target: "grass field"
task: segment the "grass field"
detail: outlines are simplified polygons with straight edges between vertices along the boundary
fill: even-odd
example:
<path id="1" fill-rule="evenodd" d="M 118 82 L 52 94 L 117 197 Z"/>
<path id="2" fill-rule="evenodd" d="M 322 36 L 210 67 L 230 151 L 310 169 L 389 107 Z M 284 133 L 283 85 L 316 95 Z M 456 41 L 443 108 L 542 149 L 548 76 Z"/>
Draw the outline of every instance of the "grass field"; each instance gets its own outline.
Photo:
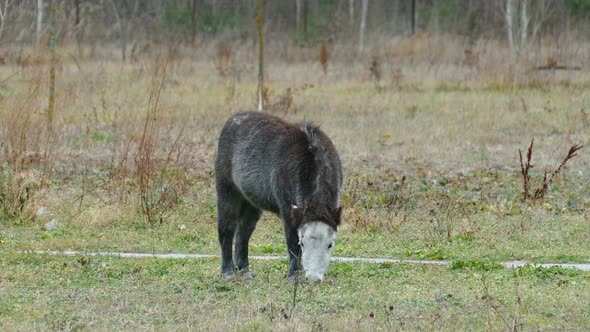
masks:
<path id="1" fill-rule="evenodd" d="M 217 253 L 213 165 L 216 137 L 226 118 L 235 111 L 255 108 L 255 68 L 235 65 L 227 77 L 220 76 L 213 59 L 182 57 L 176 60 L 150 59 L 126 65 L 104 60 L 65 61 L 58 69 L 57 102 L 53 133 L 46 130 L 46 65 L 32 65 L 21 70 L 11 65 L 0 67 L 0 95 L 0 330 L 92 329 L 117 330 L 155 329 L 160 330 L 362 330 L 417 329 L 468 330 L 543 329 L 584 330 L 590 328 L 590 273 L 560 268 L 503 269 L 493 262 L 516 259 L 538 262 L 590 262 L 590 156 L 584 147 L 561 170 L 540 201 L 524 200 L 518 150 L 525 152 L 534 137 L 531 177 L 532 191 L 542 182 L 544 169 L 554 170 L 573 144 L 588 145 L 590 136 L 590 76 L 585 72 L 525 75 L 517 81 L 475 75 L 459 65 L 406 64 L 401 78 L 372 83 L 367 66 L 335 62 L 325 77 L 318 64 L 270 62 L 268 68 L 269 108 L 293 121 L 305 119 L 320 124 L 333 140 L 343 160 L 345 175 L 343 198 L 344 216 L 334 253 L 339 256 L 386 257 L 455 261 L 450 267 L 395 264 L 331 263 L 324 284 L 295 286 L 286 281 L 286 261 L 252 261 L 255 280 L 226 283 L 219 278 L 219 260 L 173 260 L 67 257 L 21 254 L 22 250 L 105 250 L 139 252 Z M 276 217 L 266 213 L 251 241 L 251 254 L 287 254 L 282 227 Z M 55 220 L 59 227 L 47 231 L 46 224 Z M 147 219 L 146 208 L 156 217 Z"/>
<path id="2" fill-rule="evenodd" d="M 198 330 L 379 330 L 384 329 L 507 330 L 514 326 L 532 330 L 545 329 L 582 330 L 589 325 L 590 276 L 579 271 L 560 269 L 524 268 L 517 271 L 498 269 L 491 264 L 460 266 L 453 269 L 429 266 L 383 264 L 379 265 L 331 263 L 326 281 L 320 285 L 302 285 L 298 287 L 293 311 L 293 285 L 284 280 L 285 262 L 255 262 L 256 275 L 253 281 L 223 282 L 219 277 L 218 260 L 203 261 L 64 257 L 10 254 L 3 251 L 0 256 L 3 268 L 0 285 L 2 295 L 0 323 L 4 330 L 71 330 L 90 329 L 119 330 L 123 329 Z"/>

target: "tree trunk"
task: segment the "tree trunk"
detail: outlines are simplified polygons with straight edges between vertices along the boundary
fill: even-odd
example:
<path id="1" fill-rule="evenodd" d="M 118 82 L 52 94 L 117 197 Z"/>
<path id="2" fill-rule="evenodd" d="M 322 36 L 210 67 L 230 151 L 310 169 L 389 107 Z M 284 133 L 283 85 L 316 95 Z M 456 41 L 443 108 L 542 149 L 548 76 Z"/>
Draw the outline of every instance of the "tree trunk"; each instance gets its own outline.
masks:
<path id="1" fill-rule="evenodd" d="M 391 13 L 392 17 L 390 22 L 392 35 L 398 34 L 397 33 L 397 24 L 400 14 L 399 16 L 400 8 L 400 1 L 396 0 L 395 0 L 392 5 L 392 11 Z"/>
<path id="2" fill-rule="evenodd" d="M 264 111 L 264 75 L 263 67 L 264 61 L 264 55 L 263 51 L 264 49 L 263 28 L 263 18 L 264 10 L 263 12 L 264 0 L 258 0 L 258 14 L 256 19 L 257 23 L 259 38 L 259 61 L 258 84 L 258 111 Z"/>
<path id="3" fill-rule="evenodd" d="M 306 41 L 307 41 L 308 29 L 308 17 L 309 11 L 308 4 L 308 0 L 301 0 L 303 3 L 302 9 L 303 11 L 303 15 L 302 20 L 303 18 L 303 40 Z"/>
<path id="4" fill-rule="evenodd" d="M 303 0 L 295 0 L 296 2 L 296 35 L 298 35 L 300 34 L 301 26 L 301 17 L 302 5 L 301 1 Z"/>
<path id="5" fill-rule="evenodd" d="M 82 37 L 82 33 L 80 23 L 80 0 L 74 0 L 75 12 L 75 26 L 76 40 L 78 51 L 78 53 L 80 57 L 82 56 L 81 43 Z"/>
<path id="6" fill-rule="evenodd" d="M 528 33 L 528 28 L 529 20 L 527 12 L 527 0 L 521 0 L 521 10 L 520 15 L 521 13 L 520 19 L 521 17 L 520 24 L 520 48 L 522 51 L 525 47 L 526 48 Z"/>
<path id="7" fill-rule="evenodd" d="M 411 3 L 411 35 L 414 35 L 416 31 L 416 0 L 412 0 Z"/>
<path id="8" fill-rule="evenodd" d="M 197 29 L 196 23 L 196 14 L 197 4 L 197 0 L 193 0 L 192 2 L 192 6 L 191 11 L 192 11 L 191 16 L 191 30 L 192 28 L 191 34 L 192 32 L 191 39 L 191 44 L 194 48 L 195 44 L 196 36 Z"/>
<path id="9" fill-rule="evenodd" d="M 126 59 L 125 50 L 126 46 L 125 37 L 125 33 L 126 29 L 123 26 L 123 24 L 122 19 L 116 6 L 114 2 L 114 0 L 111 0 L 110 2 L 114 12 L 118 27 L 119 27 L 120 38 L 120 42 L 122 55 L 122 59 L 123 63 L 124 63 Z"/>
<path id="10" fill-rule="evenodd" d="M 37 3 L 37 17 L 36 42 L 37 46 L 40 44 L 41 40 L 42 27 L 43 17 L 43 0 L 38 0 Z"/>
<path id="11" fill-rule="evenodd" d="M 514 42 L 513 33 L 513 13 L 514 1 L 512 0 L 507 0 L 506 5 L 505 15 L 507 34 L 509 45 L 513 53 L 516 51 Z"/>
<path id="12" fill-rule="evenodd" d="M 120 42 L 122 61 L 124 63 L 126 63 L 126 51 L 128 35 L 127 33 L 128 29 L 128 23 L 126 19 L 127 18 L 122 17 L 120 21 L 119 28 L 120 26 Z"/>
<path id="13" fill-rule="evenodd" d="M 55 91 L 56 69 L 57 58 L 56 53 L 56 32 L 57 28 L 56 23 L 56 2 L 59 0 L 50 0 L 49 21 L 49 28 L 50 32 L 49 37 L 50 65 L 49 88 L 49 95 L 47 111 L 48 127 L 48 133 L 51 134 L 53 130 L 53 123 L 55 104 Z"/>
<path id="14" fill-rule="evenodd" d="M 354 27 L 354 0 L 349 0 L 349 22 L 351 27 Z"/>
<path id="15" fill-rule="evenodd" d="M 80 0 L 74 0 L 75 18 L 75 26 L 78 27 L 80 23 Z"/>
<path id="16" fill-rule="evenodd" d="M 5 25 L 6 20 L 8 15 L 9 9 L 12 3 L 12 0 L 6 0 L 2 3 L 0 3 L 0 41 L 2 36 L 2 35 Z"/>
<path id="17" fill-rule="evenodd" d="M 359 51 L 363 51 L 364 49 L 366 24 L 366 20 L 368 9 L 368 1 L 370 0 L 362 0 L 362 8 L 361 19 L 359 41 Z"/>

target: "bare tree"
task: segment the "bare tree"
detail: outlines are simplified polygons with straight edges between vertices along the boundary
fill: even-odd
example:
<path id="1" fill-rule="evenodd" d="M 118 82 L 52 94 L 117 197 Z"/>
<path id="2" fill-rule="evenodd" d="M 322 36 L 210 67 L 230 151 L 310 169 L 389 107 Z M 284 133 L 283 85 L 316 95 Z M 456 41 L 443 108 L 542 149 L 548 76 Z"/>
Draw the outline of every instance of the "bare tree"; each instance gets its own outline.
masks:
<path id="1" fill-rule="evenodd" d="M 9 13 L 10 6 L 12 5 L 13 1 L 14 0 L 4 0 L 0 1 L 0 41 L 2 37 L 2 34 L 5 28 L 5 24 Z"/>
<path id="2" fill-rule="evenodd" d="M 536 38 L 541 26 L 554 14 L 556 1 L 554 0 L 539 0 L 532 2 L 528 0 L 506 0 L 505 6 L 501 8 L 505 18 L 506 30 L 508 42 L 512 52 L 518 56 L 527 47 L 528 43 Z M 532 32 L 529 28 L 532 22 Z"/>
<path id="3" fill-rule="evenodd" d="M 41 40 L 42 27 L 43 17 L 43 0 L 38 0 L 37 3 L 37 16 L 36 37 L 36 44 L 39 45 Z"/>
<path id="4" fill-rule="evenodd" d="M 129 1 L 122 1 L 123 4 L 119 9 L 115 3 L 115 0 L 110 0 L 111 5 L 116 19 L 120 34 L 120 44 L 122 55 L 122 61 L 126 63 L 126 50 L 128 42 L 129 34 L 132 26 L 131 22 L 136 15 L 139 7 L 139 1 L 137 0 L 134 1 L 133 7 L 128 7 L 130 6 Z"/>
<path id="5" fill-rule="evenodd" d="M 555 14 L 558 1 L 554 0 L 536 0 L 534 3 L 536 4 L 535 9 L 536 9 L 531 17 L 535 17 L 532 21 L 532 30 L 528 40 L 534 41 L 536 38 L 541 27 Z"/>
<path id="6" fill-rule="evenodd" d="M 361 20 L 360 27 L 359 46 L 359 50 L 362 51 L 364 50 L 365 35 L 366 27 L 366 21 L 368 9 L 368 4 L 369 0 L 362 0 L 362 7 Z"/>

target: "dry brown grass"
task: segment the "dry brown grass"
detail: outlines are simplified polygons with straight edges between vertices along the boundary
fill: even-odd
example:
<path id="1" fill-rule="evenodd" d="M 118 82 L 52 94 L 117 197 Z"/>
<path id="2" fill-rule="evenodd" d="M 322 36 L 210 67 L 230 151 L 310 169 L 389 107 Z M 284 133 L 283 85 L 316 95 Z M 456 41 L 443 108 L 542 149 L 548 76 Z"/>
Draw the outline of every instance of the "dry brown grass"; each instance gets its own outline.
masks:
<path id="1" fill-rule="evenodd" d="M 583 92 L 588 80 L 583 72 L 513 72 L 505 59 L 506 51 L 497 41 L 479 41 L 468 48 L 461 39 L 447 36 L 418 35 L 412 38 L 388 40 L 359 61 L 349 45 L 330 44 L 330 75 L 324 75 L 317 49 L 302 49 L 269 42 L 265 102 L 269 110 L 294 120 L 308 119 L 321 124 L 335 141 L 348 170 L 361 170 L 364 162 L 378 164 L 381 171 L 403 172 L 409 180 L 424 172 L 429 178 L 440 172 L 463 172 L 484 167 L 514 168 L 513 161 L 522 130 L 547 133 L 538 151 L 545 153 L 561 139 L 564 128 L 572 127 L 568 109 L 574 107 L 578 116 L 583 118 L 588 108 L 583 99 Z M 256 58 L 256 47 L 247 43 L 227 43 L 231 52 L 228 76 L 221 78 L 219 65 L 228 57 L 212 42 L 195 53 L 177 44 L 166 46 L 150 45 L 150 52 L 137 52 L 135 63 L 122 65 L 115 61 L 98 62 L 88 58 L 89 50 L 83 50 L 84 56 L 74 61 L 68 49 L 57 49 L 60 58 L 55 117 L 59 132 L 52 162 L 55 179 L 70 181 L 83 176 L 100 179 L 101 188 L 115 196 L 123 206 L 140 206 L 140 186 L 155 194 L 149 201 L 165 200 L 164 209 L 175 208 L 173 203 L 186 189 L 159 192 L 173 180 L 191 184 L 187 179 L 206 177 L 210 174 L 218 129 L 230 112 L 255 108 L 256 67 L 252 65 Z M 0 97 L 2 124 L 14 124 L 5 128 L 2 161 L 43 156 L 44 150 L 37 134 L 15 135 L 20 127 L 42 128 L 43 97 L 38 92 L 28 105 L 30 117 L 19 117 L 14 105 L 22 105 L 25 94 L 4 93 Z M 32 91 L 38 70 L 39 84 L 44 90 L 45 60 L 39 65 L 26 64 L 23 73 L 8 80 L 16 91 Z M 584 50 L 577 52 L 559 51 L 558 63 L 586 63 Z M 154 78 L 162 84 L 155 119 L 147 104 L 154 89 Z M 404 215 L 395 213 L 383 220 L 382 227 L 394 229 L 405 222 Z M 163 76 L 163 65 L 155 65 L 158 54 L 168 54 L 174 63 Z M 372 57 L 379 60 L 379 89 L 374 89 L 375 76 L 370 67 Z M 82 186 L 82 202 L 92 194 L 93 179 Z M 576 141 L 585 143 L 587 126 L 579 126 Z M 136 176 L 146 169 L 137 165 L 148 161 L 150 176 L 140 179 Z M 13 72 L 10 66 L 0 68 L 1 77 L 7 77 Z M 383 214 L 364 218 L 366 226 Z M 537 56 L 530 52 L 528 62 L 533 64 Z M 540 51 L 542 55 L 553 52 L 548 46 Z M 581 155 L 580 166 L 588 162 L 586 156 Z M 25 143 L 18 143 L 17 137 L 25 137 Z M 441 49 L 442 55 L 430 54 Z M 222 62 L 211 63 L 211 57 Z"/>
<path id="2" fill-rule="evenodd" d="M 0 135 L 2 142 L 0 146 L 1 150 L 0 167 L 0 203 L 3 213 L 11 217 L 27 219 L 27 205 L 33 201 L 36 191 L 51 180 L 54 149 L 57 137 L 46 130 L 47 126 L 44 112 L 40 107 L 44 80 L 40 68 L 36 68 L 32 73 L 31 77 L 26 83 L 26 89 L 3 101 L 4 107 L 0 107 Z"/>

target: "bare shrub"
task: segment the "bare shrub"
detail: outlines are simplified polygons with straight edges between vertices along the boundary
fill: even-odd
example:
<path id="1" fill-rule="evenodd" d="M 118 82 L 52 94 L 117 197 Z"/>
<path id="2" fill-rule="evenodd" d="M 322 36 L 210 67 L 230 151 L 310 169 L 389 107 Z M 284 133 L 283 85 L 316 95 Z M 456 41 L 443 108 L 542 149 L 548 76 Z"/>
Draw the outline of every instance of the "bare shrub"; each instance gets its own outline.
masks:
<path id="1" fill-rule="evenodd" d="M 271 90 L 265 87 L 264 97 L 265 107 L 270 112 L 274 114 L 279 114 L 285 116 L 294 111 L 294 96 L 298 93 L 302 92 L 310 88 L 313 88 L 313 85 L 309 84 L 305 84 L 299 87 L 291 88 L 286 88 L 283 94 L 277 96 L 273 96 Z"/>
<path id="2" fill-rule="evenodd" d="M 6 103 L 0 103 L 0 207 L 3 213 L 12 217 L 26 218 L 25 207 L 31 202 L 35 192 L 42 186 L 48 176 L 51 168 L 49 166 L 52 161 L 53 141 L 54 137 L 48 134 L 44 111 L 39 108 L 39 102 L 41 95 L 43 80 L 41 71 L 34 71 L 28 82 L 26 91 L 8 99 Z"/>
<path id="3" fill-rule="evenodd" d="M 226 77 L 230 71 L 231 63 L 231 49 L 229 46 L 225 45 L 220 45 L 218 49 L 217 56 L 217 63 L 216 67 L 218 72 L 221 77 Z"/>
<path id="4" fill-rule="evenodd" d="M 180 160 L 183 149 L 181 147 L 184 130 L 184 125 L 168 148 L 162 148 L 157 146 L 160 136 L 161 120 L 158 106 L 167 71 L 168 57 L 163 63 L 156 61 L 156 66 L 162 69 L 155 71 L 161 73 L 161 78 L 158 82 L 155 75 L 150 94 L 142 129 L 135 157 L 135 175 L 141 211 L 146 220 L 150 223 L 163 223 L 168 214 L 177 204 L 181 196 L 186 190 L 186 173 L 182 167 L 175 167 L 174 162 Z"/>
<path id="5" fill-rule="evenodd" d="M 371 62 L 369 67 L 370 77 L 374 84 L 376 89 L 379 90 L 380 88 L 380 84 L 382 75 L 381 70 L 381 65 L 378 57 L 374 56 Z"/>
<path id="6" fill-rule="evenodd" d="M 428 205 L 429 216 L 428 233 L 431 239 L 434 241 L 442 240 L 451 241 L 457 230 L 458 223 L 471 212 L 469 204 L 463 201 L 463 196 L 454 197 L 448 193 L 434 191 L 426 194 Z"/>

